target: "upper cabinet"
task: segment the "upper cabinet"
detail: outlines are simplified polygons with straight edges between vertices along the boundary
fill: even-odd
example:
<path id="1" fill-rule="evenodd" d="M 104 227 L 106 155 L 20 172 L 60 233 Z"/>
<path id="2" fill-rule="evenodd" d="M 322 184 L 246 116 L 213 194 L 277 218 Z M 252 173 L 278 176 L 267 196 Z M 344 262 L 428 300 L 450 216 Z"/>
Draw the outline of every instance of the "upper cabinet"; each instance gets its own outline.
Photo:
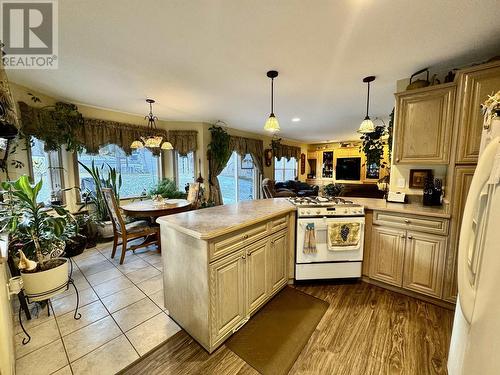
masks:
<path id="1" fill-rule="evenodd" d="M 451 140 L 456 84 L 450 83 L 421 89 L 411 90 L 396 94 L 395 130 L 394 155 L 394 163 L 399 164 L 448 164 L 450 157 Z"/>
<path id="2" fill-rule="evenodd" d="M 457 96 L 457 112 L 456 125 L 458 128 L 458 135 L 456 164 L 476 164 L 478 159 L 480 143 L 483 121 L 483 117 L 480 110 L 480 104 L 486 100 L 487 96 L 500 90 L 500 61 L 493 63 L 485 64 L 462 70 L 458 74 L 459 93 Z"/>

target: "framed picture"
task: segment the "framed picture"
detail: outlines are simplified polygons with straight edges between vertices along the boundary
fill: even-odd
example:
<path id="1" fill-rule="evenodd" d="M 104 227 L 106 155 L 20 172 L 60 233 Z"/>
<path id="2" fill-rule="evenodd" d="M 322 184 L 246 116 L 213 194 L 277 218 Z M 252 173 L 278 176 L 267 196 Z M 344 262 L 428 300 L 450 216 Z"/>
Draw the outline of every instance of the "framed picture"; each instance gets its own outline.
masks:
<path id="1" fill-rule="evenodd" d="M 241 160 L 241 169 L 253 169 L 254 167 L 254 165 L 252 157 L 250 154 L 246 154 Z"/>
<path id="2" fill-rule="evenodd" d="M 432 179 L 433 175 L 433 170 L 429 169 L 410 169 L 409 186 L 410 188 L 419 189 L 423 189 L 425 185 L 426 180 L 428 179 Z"/>

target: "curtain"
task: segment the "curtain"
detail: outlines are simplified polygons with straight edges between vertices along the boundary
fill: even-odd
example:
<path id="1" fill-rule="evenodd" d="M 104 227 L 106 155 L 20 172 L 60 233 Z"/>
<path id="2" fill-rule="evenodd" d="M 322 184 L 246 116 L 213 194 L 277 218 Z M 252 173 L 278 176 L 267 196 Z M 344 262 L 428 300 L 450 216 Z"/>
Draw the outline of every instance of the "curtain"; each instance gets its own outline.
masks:
<path id="1" fill-rule="evenodd" d="M 83 125 L 75 129 L 75 142 L 85 147 L 86 151 L 91 154 L 97 154 L 100 148 L 109 144 L 116 144 L 129 156 L 132 151 L 130 145 L 135 140 L 140 139 L 140 136 L 151 134 L 146 127 L 137 125 L 113 121 L 90 118 L 84 118 Z M 21 114 L 22 128 L 25 134 L 34 136 L 43 140 L 43 131 L 44 127 L 48 126 L 47 121 L 53 121 L 51 116 L 48 117 L 49 111 L 43 111 L 38 108 L 32 107 L 23 102 L 19 102 L 19 106 Z M 170 130 L 156 129 L 153 133 L 163 136 L 165 139 L 170 141 L 174 149 L 182 155 L 186 154 L 197 149 L 197 131 Z M 157 150 L 154 154 L 159 154 L 161 150 Z"/>
<path id="2" fill-rule="evenodd" d="M 210 152 L 208 152 L 209 166 L 209 178 L 210 190 L 209 188 L 210 199 L 215 205 L 219 205 L 223 204 L 223 200 L 218 179 L 218 175 L 222 172 L 225 167 L 231 156 L 231 152 L 228 152 L 227 158 L 225 161 L 221 160 L 220 161 L 216 160 L 210 156 Z"/>
<path id="3" fill-rule="evenodd" d="M 292 157 L 296 159 L 298 161 L 300 161 L 300 157 L 301 151 L 300 147 L 282 144 L 279 144 L 275 152 L 275 156 L 278 160 L 284 157 L 289 161 Z"/>
<path id="4" fill-rule="evenodd" d="M 261 174 L 263 173 L 263 159 L 264 149 L 262 140 L 255 139 L 236 136 L 231 136 L 230 141 L 230 149 L 236 152 L 243 157 L 247 154 L 250 154 L 252 158 L 255 165 Z"/>

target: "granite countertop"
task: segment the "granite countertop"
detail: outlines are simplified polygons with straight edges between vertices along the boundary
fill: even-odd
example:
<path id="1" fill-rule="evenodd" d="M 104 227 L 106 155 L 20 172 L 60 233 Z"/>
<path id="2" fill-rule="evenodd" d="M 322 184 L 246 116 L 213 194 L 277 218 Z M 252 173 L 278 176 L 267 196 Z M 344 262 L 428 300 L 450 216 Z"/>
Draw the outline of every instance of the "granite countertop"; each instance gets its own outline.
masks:
<path id="1" fill-rule="evenodd" d="M 373 210 L 386 211 L 405 214 L 409 214 L 429 216 L 443 218 L 450 218 L 449 205 L 437 206 L 425 206 L 420 202 L 412 202 L 407 204 L 386 202 L 385 199 L 365 198 L 360 198 L 350 197 L 346 199 L 362 205 L 367 209 Z"/>
<path id="2" fill-rule="evenodd" d="M 295 206 L 283 198 L 255 200 L 236 203 L 170 215 L 161 217 L 157 219 L 158 223 L 175 229 L 178 231 L 200 239 L 210 239 L 248 226 L 296 210 Z"/>

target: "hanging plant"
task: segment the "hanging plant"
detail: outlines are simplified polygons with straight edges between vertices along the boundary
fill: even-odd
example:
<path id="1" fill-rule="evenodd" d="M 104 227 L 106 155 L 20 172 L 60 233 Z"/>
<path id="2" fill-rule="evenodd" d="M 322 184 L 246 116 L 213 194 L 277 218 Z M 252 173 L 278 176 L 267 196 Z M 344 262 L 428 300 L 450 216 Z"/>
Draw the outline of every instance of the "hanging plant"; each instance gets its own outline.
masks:
<path id="1" fill-rule="evenodd" d="M 392 158 L 392 146 L 393 138 L 394 118 L 394 109 L 393 107 L 392 111 L 389 116 L 389 121 L 387 129 L 388 141 L 387 139 L 388 145 L 388 157 L 389 165 L 390 165 Z"/>
<path id="2" fill-rule="evenodd" d="M 271 147 L 274 156 L 278 155 L 278 152 L 281 145 L 281 138 L 273 138 L 271 141 Z"/>
<path id="3" fill-rule="evenodd" d="M 77 140 L 77 134 L 83 126 L 84 120 L 83 115 L 78 111 L 78 107 L 74 104 L 61 102 L 58 102 L 53 105 L 42 107 L 38 109 L 37 118 L 37 126 L 29 126 L 29 135 L 37 138 L 43 141 L 45 151 L 58 151 L 64 144 L 67 151 L 80 152 L 84 146 Z M 34 103 L 40 103 L 41 99 L 30 93 L 28 93 Z"/>
<path id="4" fill-rule="evenodd" d="M 230 136 L 223 128 L 219 126 L 214 125 L 209 128 L 209 130 L 211 133 L 211 141 L 208 145 L 207 150 L 207 155 L 208 159 L 216 162 L 216 164 L 225 164 L 229 158 L 232 152 L 230 148 Z"/>
<path id="5" fill-rule="evenodd" d="M 380 137 L 386 134 L 385 126 L 377 126 L 374 132 L 365 134 L 364 134 L 359 138 L 363 141 L 359 151 L 363 151 L 366 157 L 366 165 L 372 165 L 374 164 L 381 168 L 385 168 L 387 164 L 385 161 L 381 162 L 383 158 L 384 150 L 384 144 Z"/>

